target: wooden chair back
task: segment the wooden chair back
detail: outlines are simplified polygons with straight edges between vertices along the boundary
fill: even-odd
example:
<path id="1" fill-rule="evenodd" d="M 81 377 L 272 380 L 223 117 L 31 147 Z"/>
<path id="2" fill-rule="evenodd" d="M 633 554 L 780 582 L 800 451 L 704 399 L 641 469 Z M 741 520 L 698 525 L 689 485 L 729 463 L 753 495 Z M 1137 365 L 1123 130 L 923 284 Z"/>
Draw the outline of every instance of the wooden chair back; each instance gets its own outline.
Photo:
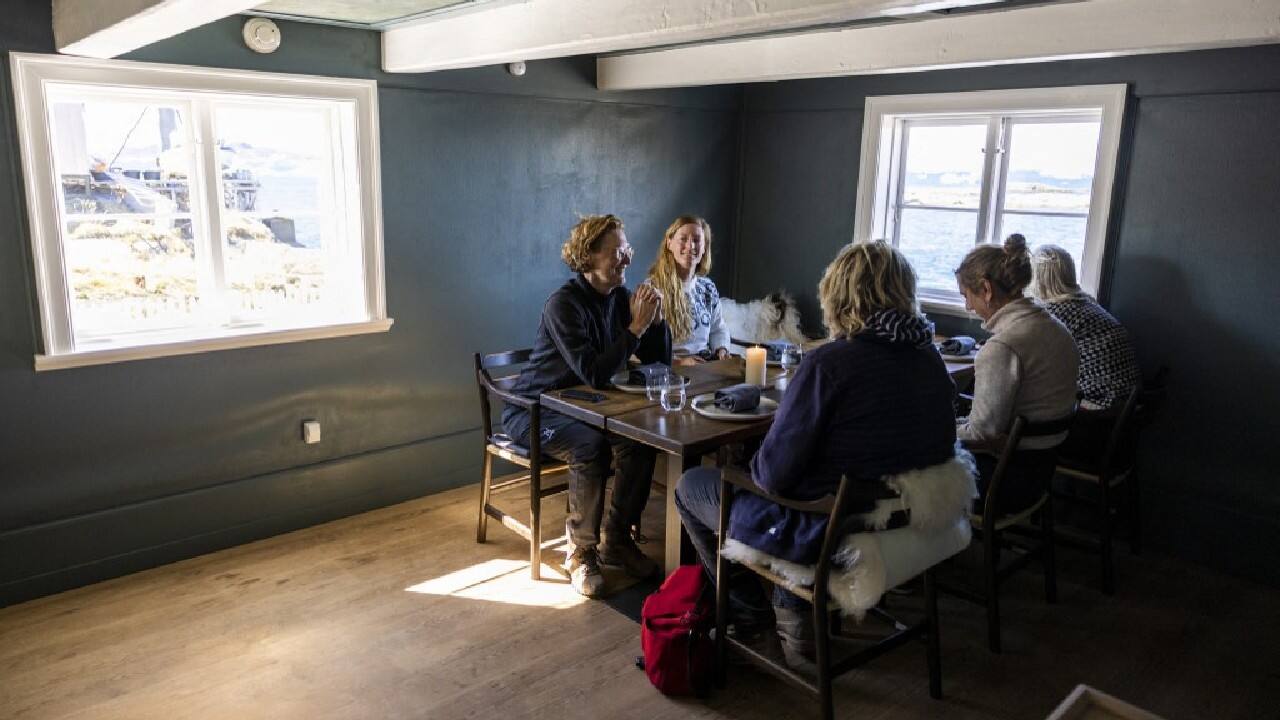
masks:
<path id="1" fill-rule="evenodd" d="M 474 361 L 480 399 L 481 416 L 485 439 L 490 438 L 493 434 L 491 397 L 496 396 L 514 404 L 528 408 L 530 401 L 515 395 L 511 392 L 518 378 L 518 373 L 509 373 L 495 378 L 493 371 L 527 364 L 532 354 L 532 349 L 528 348 L 486 354 L 474 353 Z"/>
<path id="2" fill-rule="evenodd" d="M 1024 416 L 1017 416 L 1013 421 L 1007 434 L 1004 446 L 988 484 L 983 509 L 984 524 L 994 524 L 999 516 L 997 511 L 999 492 L 1019 452 L 1019 445 L 1024 438 L 1044 437 L 1067 433 L 1075 422 L 1076 410 L 1074 406 L 1070 413 L 1062 417 L 1048 421 L 1032 422 Z M 1047 493 L 1054 468 L 1053 463 L 1048 463 L 1043 477 L 1031 479 L 1040 484 Z"/>

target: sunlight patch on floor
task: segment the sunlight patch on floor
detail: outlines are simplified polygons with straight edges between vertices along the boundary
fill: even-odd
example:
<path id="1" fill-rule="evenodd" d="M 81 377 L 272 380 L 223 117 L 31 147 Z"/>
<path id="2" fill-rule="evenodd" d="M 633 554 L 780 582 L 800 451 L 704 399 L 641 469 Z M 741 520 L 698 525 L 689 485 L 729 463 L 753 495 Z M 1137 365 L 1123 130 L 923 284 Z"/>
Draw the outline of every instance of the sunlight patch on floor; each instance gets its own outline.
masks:
<path id="1" fill-rule="evenodd" d="M 588 599 L 577 593 L 559 573 L 544 564 L 541 571 L 543 579 L 536 582 L 529 576 L 529 561 L 509 559 L 492 559 L 406 588 L 407 592 L 463 598 L 529 606 L 564 609 L 582 604 Z"/>

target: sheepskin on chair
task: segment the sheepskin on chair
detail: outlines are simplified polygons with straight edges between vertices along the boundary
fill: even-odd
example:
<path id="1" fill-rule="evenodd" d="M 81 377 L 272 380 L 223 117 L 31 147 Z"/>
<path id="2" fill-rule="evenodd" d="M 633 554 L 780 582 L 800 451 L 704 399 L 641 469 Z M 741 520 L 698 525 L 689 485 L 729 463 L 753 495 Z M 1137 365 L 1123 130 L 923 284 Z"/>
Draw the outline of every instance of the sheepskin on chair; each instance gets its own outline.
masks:
<path id="1" fill-rule="evenodd" d="M 800 317 L 793 298 L 784 292 L 775 292 L 761 299 L 740 303 L 725 297 L 720 298 L 721 312 L 731 337 L 742 341 L 763 343 L 782 338 L 793 344 L 800 345 L 808 341 L 800 329 Z"/>
<path id="2" fill-rule="evenodd" d="M 884 592 L 908 580 L 967 547 L 971 539 L 969 513 L 973 499 L 977 497 L 975 460 L 969 452 L 957 447 L 955 457 L 940 464 L 885 478 L 886 484 L 900 494 L 897 498 L 879 501 L 875 509 L 862 517 L 865 526 L 884 528 L 894 510 L 909 510 L 909 524 L 902 528 L 853 533 L 844 538 L 834 556 L 834 563 L 828 581 L 829 599 L 843 613 L 861 620 L 865 613 L 878 604 Z M 729 537 L 720 551 L 726 559 L 765 567 L 781 578 L 789 589 L 812 588 L 815 577 L 815 565 L 803 565 L 774 557 Z"/>

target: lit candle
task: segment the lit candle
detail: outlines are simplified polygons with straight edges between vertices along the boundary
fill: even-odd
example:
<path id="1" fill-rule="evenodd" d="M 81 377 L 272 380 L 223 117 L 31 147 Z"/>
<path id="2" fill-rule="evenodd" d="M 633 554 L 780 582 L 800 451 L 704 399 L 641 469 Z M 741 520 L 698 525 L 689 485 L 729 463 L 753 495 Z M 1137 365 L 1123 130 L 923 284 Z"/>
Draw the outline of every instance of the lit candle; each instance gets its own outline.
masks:
<path id="1" fill-rule="evenodd" d="M 746 348 L 745 365 L 745 383 L 763 387 L 765 384 L 765 372 L 767 352 L 765 348 L 759 347 Z"/>

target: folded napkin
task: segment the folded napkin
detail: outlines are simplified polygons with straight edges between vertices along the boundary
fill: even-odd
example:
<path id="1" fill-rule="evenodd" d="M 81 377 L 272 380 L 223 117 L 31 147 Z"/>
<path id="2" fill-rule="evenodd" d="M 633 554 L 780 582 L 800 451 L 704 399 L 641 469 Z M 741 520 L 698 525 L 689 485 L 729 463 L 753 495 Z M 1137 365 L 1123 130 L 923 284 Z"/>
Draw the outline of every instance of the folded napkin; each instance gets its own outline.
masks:
<path id="1" fill-rule="evenodd" d="M 785 340 L 780 339 L 767 342 L 761 345 L 767 349 L 766 357 L 768 361 L 781 361 L 782 352 L 787 348 L 793 345 Z"/>
<path id="2" fill-rule="evenodd" d="M 976 346 L 976 340 L 968 336 L 954 336 L 939 345 L 939 350 L 942 355 L 961 356 L 970 354 Z"/>
<path id="3" fill-rule="evenodd" d="M 629 371 L 627 378 L 627 385 L 643 387 L 647 385 L 647 379 L 651 375 L 667 372 L 670 368 L 666 365 L 662 363 L 649 363 L 651 364 L 642 365 Z"/>
<path id="4" fill-rule="evenodd" d="M 756 409 L 760 403 L 760 388 L 754 385 L 746 384 L 739 384 L 715 391 L 714 404 L 718 409 L 729 412 L 746 412 Z"/>

